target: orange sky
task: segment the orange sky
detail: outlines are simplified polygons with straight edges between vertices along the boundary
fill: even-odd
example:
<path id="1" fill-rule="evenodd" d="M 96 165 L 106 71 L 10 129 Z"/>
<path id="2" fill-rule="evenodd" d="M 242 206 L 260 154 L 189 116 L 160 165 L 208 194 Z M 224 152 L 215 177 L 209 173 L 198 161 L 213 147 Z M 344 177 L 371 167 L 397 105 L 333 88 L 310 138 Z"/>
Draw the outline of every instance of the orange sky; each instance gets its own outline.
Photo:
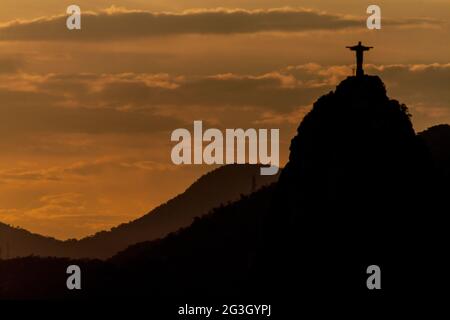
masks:
<path id="1" fill-rule="evenodd" d="M 390 96 L 408 105 L 417 131 L 435 124 L 450 123 L 450 92 L 448 88 L 450 77 L 450 0 L 404 0 L 377 1 L 382 10 L 383 25 L 381 30 L 372 31 L 365 29 L 366 5 L 361 0 L 337 1 L 228 0 L 167 0 L 161 1 L 129 0 L 118 2 L 103 0 L 61 1 L 47 0 L 2 0 L 0 7 L 0 125 L 0 221 L 62 239 L 85 236 L 140 216 L 162 202 L 179 193 L 210 167 L 175 167 L 170 160 L 170 132 L 179 127 L 191 128 L 194 120 L 203 120 L 205 126 L 223 128 L 280 128 L 281 140 L 280 151 L 283 164 L 288 156 L 289 142 L 302 118 L 316 98 L 330 90 L 352 72 L 353 55 L 344 48 L 360 40 L 376 48 L 367 54 L 367 72 L 382 76 Z M 83 9 L 82 32 L 69 33 L 65 26 L 65 9 L 74 2 Z"/>

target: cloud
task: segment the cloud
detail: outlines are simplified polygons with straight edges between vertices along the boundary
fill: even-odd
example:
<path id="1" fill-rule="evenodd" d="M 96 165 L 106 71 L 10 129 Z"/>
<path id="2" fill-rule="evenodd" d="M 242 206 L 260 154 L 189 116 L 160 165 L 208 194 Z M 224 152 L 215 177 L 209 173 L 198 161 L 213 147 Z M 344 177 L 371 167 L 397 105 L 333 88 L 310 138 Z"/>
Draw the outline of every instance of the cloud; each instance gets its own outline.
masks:
<path id="1" fill-rule="evenodd" d="M 367 74 L 374 74 L 379 76 L 385 84 L 389 95 L 392 99 L 396 99 L 407 105 L 413 115 L 413 122 L 417 130 L 422 130 L 432 125 L 440 123 L 450 123 L 450 92 L 448 89 L 448 83 L 450 83 L 450 63 L 443 64 L 435 63 L 430 64 L 408 64 L 374 65 L 370 64 L 365 66 L 365 70 Z M 351 73 L 351 66 L 324 66 L 317 64 L 307 64 L 303 65 L 286 67 L 284 72 L 288 72 L 299 81 L 312 87 L 316 85 L 321 86 L 334 86 Z"/>
<path id="2" fill-rule="evenodd" d="M 217 126 L 230 113 L 234 119 L 237 112 L 253 113 L 254 123 L 270 123 L 270 116 L 278 123 L 300 108 L 310 105 L 320 96 L 330 91 L 343 79 L 351 74 L 351 66 L 341 65 L 324 66 L 310 63 L 302 65 L 291 66 L 261 74 L 238 74 L 232 73 L 203 76 L 128 73 L 124 74 L 65 74 L 35 75 L 20 74 L 4 76 L 0 88 L 0 131 L 4 137 L 12 137 L 16 134 L 47 134 L 56 133 L 79 134 L 123 134 L 130 135 L 164 133 L 180 127 L 191 126 L 194 114 L 208 116 L 202 120 L 218 119 Z M 447 85 L 450 81 L 450 64 L 406 65 L 369 65 L 365 67 L 369 74 L 378 74 L 386 84 L 389 93 L 420 114 L 435 118 L 441 114 L 446 121 L 446 112 L 450 107 L 450 92 Z"/>
<path id="3" fill-rule="evenodd" d="M 45 41 L 62 40 L 93 40 L 97 41 L 188 34 L 231 34 L 265 32 L 299 32 L 319 30 L 340 30 L 350 28 L 365 28 L 365 18 L 359 18 L 304 9 L 287 8 L 250 10 L 238 9 L 207 9 L 191 10 L 178 13 L 155 13 L 146 11 L 130 10 L 113 7 L 104 11 L 96 13 L 92 12 L 82 13 L 82 30 L 76 31 L 69 31 L 66 27 L 67 16 L 54 16 L 25 21 L 14 21 L 4 24 L 0 28 L 0 40 L 41 40 Z M 436 25 L 439 21 L 424 18 L 402 20 L 384 19 L 384 25 L 404 26 L 419 25 Z"/>
<path id="4" fill-rule="evenodd" d="M 4 56 L 0 56 L 0 74 L 5 73 L 13 73 L 18 71 L 24 65 L 24 61 L 21 59 L 13 57 Z"/>
<path id="5" fill-rule="evenodd" d="M 66 181 L 70 179 L 83 179 L 115 171 L 154 172 L 158 171 L 163 172 L 175 170 L 178 168 L 171 163 L 163 163 L 152 160 L 143 160 L 138 158 L 114 156 L 116 157 L 105 157 L 94 160 L 87 161 L 80 161 L 63 166 L 57 166 L 42 168 L 17 167 L 12 169 L 0 170 L 0 182 L 24 182 L 29 183 L 46 181 L 53 182 Z"/>
<path id="6" fill-rule="evenodd" d="M 396 96 L 403 96 L 407 101 L 414 102 L 420 102 L 432 105 L 443 105 L 450 106 L 450 92 L 448 89 L 448 83 L 450 83 L 450 63 L 444 64 L 432 63 L 434 64 L 400 64 L 376 66 L 377 65 L 370 65 L 366 67 L 369 73 L 375 73 L 379 75 L 386 84 L 388 90 Z"/>
<path id="7" fill-rule="evenodd" d="M 43 91 L 37 92 L 10 91 L 0 89 L 0 98 L 3 102 L 0 106 L 0 133 L 4 134 L 39 133 L 50 133 L 55 132 L 101 134 L 106 133 L 137 134 L 154 133 L 169 130 L 175 125 L 181 125 L 180 121 L 171 117 L 155 115 L 144 111 L 130 111 L 111 108 L 91 107 L 66 107 L 61 105 L 75 100 L 77 104 L 81 102 L 77 97 L 68 97 L 61 93 L 49 94 Z"/>
<path id="8" fill-rule="evenodd" d="M 170 163 L 162 163 L 154 161 L 148 160 L 135 160 L 137 161 L 128 162 L 124 162 L 120 163 L 121 166 L 125 168 L 129 168 L 141 170 L 146 171 L 171 171 L 176 170 L 180 167 L 174 166 Z"/>
<path id="9" fill-rule="evenodd" d="M 322 92 L 324 88 L 313 88 L 297 83 L 295 78 L 276 72 L 259 75 L 244 75 L 230 74 L 199 77 L 185 77 L 182 81 L 178 82 L 176 88 L 171 89 L 153 86 L 149 86 L 142 81 L 132 81 L 124 82 L 119 80 L 110 82 L 104 86 L 96 95 L 98 100 L 107 101 L 112 106 L 116 107 L 128 105 L 129 107 L 162 106 L 178 106 L 182 107 L 197 106 L 203 106 L 213 108 L 228 107 L 226 108 L 251 107 L 277 109 L 281 112 L 285 112 L 296 106 L 310 102 L 313 97 Z"/>
<path id="10" fill-rule="evenodd" d="M 450 83 L 450 63 L 444 64 L 432 63 L 434 64 L 409 64 L 401 65 L 369 66 L 369 70 L 373 70 L 380 75 L 386 84 L 389 94 L 407 105 L 413 115 L 413 122 L 418 130 L 422 130 L 433 125 L 444 123 L 450 123 L 450 92 L 448 88 L 448 83 Z"/>
<path id="11" fill-rule="evenodd" d="M 57 176 L 52 175 L 52 173 L 47 170 L 29 170 L 14 169 L 10 170 L 4 170 L 0 171 L 0 182 L 9 181 L 32 181 L 53 180 L 58 180 Z"/>
<path id="12" fill-rule="evenodd" d="M 127 74 L 83 75 L 77 74 L 32 76 L 24 74 L 4 78 L 3 88 L 0 87 L 0 97 L 3 102 L 0 106 L 0 132 L 10 135 L 28 133 L 38 134 L 49 133 L 72 133 L 101 134 L 106 133 L 129 134 L 148 134 L 172 130 L 186 125 L 186 121 L 181 116 L 180 108 L 201 107 L 212 109 L 228 108 L 230 112 L 236 112 L 240 109 L 248 107 L 273 110 L 281 113 L 290 111 L 297 106 L 311 103 L 313 99 L 327 90 L 326 84 L 316 84 L 302 83 L 290 74 L 278 71 L 259 75 L 222 74 L 209 76 L 179 76 L 144 74 Z"/>

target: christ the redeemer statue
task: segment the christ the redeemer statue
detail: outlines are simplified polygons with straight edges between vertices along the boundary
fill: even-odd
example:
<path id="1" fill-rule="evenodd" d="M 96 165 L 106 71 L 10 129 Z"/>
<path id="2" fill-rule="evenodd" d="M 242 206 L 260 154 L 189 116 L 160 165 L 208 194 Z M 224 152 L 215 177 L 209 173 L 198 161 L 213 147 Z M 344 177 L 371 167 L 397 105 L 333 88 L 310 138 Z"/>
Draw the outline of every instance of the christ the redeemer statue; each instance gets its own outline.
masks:
<path id="1" fill-rule="evenodd" d="M 345 47 L 349 49 L 352 51 L 356 51 L 356 58 L 357 64 L 356 75 L 357 77 L 361 77 L 364 75 L 363 64 L 363 57 L 364 51 L 367 51 L 373 48 L 374 47 L 367 47 L 362 45 L 360 40 L 358 44 L 358 45 L 350 47 L 349 46 Z"/>

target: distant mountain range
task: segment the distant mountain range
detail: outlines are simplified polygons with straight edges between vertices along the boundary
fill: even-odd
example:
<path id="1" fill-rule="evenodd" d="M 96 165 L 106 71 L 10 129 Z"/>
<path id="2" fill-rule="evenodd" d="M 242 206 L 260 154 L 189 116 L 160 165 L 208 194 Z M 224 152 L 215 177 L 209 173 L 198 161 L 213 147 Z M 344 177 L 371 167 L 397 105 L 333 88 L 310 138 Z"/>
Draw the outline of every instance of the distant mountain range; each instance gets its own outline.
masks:
<path id="1" fill-rule="evenodd" d="M 61 241 L 56 239 L 31 233 L 25 230 L 11 227 L 0 222 L 0 255 L 4 258 L 22 257 L 31 255 L 78 258 L 96 258 L 105 259 L 135 243 L 157 239 L 186 226 L 190 225 L 195 217 L 199 217 L 207 213 L 215 207 L 237 200 L 242 195 L 246 195 L 265 185 L 269 184 L 277 180 L 278 176 L 260 176 L 260 165 L 227 165 L 214 170 L 204 175 L 195 182 L 183 193 L 156 208 L 145 215 L 131 222 L 122 224 L 107 231 L 103 231 L 91 236 L 78 240 Z"/>

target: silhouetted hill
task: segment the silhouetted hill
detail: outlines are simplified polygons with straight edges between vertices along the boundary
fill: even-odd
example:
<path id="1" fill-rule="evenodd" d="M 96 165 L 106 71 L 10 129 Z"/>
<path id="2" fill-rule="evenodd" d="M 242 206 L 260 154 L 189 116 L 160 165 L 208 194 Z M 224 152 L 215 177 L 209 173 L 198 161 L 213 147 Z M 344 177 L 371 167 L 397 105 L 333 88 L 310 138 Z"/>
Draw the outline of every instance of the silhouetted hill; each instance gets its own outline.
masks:
<path id="1" fill-rule="evenodd" d="M 338 291 L 344 295 L 349 292 L 360 292 L 367 294 L 365 283 L 367 267 L 373 264 L 380 266 L 381 270 L 389 270 L 386 282 L 391 281 L 391 291 L 399 293 L 406 288 L 416 290 L 429 281 L 422 272 L 438 259 L 443 258 L 437 253 L 442 241 L 438 222 L 443 213 L 436 211 L 436 186 L 431 156 L 427 147 L 415 134 L 406 106 L 388 97 L 383 82 L 377 76 L 347 77 L 338 85 L 335 91 L 321 97 L 315 102 L 312 110 L 302 121 L 291 143 L 289 163 L 285 167 L 280 176 L 272 209 L 265 222 L 265 243 L 261 252 L 271 263 L 262 266 L 263 270 L 276 270 L 281 276 L 269 288 L 276 288 L 283 284 L 283 289 L 302 287 L 311 294 L 320 294 Z M 414 278 L 414 270 L 405 271 L 404 266 L 414 265 L 421 269 L 421 275 Z M 279 260 L 284 260 L 284 264 L 280 267 Z M 419 236 L 426 233 L 426 238 Z"/>
<path id="2" fill-rule="evenodd" d="M 53 238 L 39 235 L 17 227 L 13 227 L 0 222 L 0 258 L 6 259 L 18 256 L 29 255 L 36 253 L 56 253 L 61 251 L 62 242 Z"/>
<path id="3" fill-rule="evenodd" d="M 431 127 L 424 131 L 419 133 L 419 136 L 424 140 L 428 147 L 432 155 L 433 161 L 439 173 L 447 177 L 450 177 L 450 125 L 446 124 L 442 124 Z"/>
<path id="4" fill-rule="evenodd" d="M 271 185 L 226 206 L 222 206 L 214 209 L 209 214 L 195 220 L 188 228 L 182 229 L 160 240 L 136 244 L 119 253 L 108 261 L 118 267 L 124 280 L 116 292 L 133 292 L 138 295 L 153 294 L 136 288 L 150 288 L 157 291 L 158 295 L 169 296 L 202 296 L 206 293 L 216 296 L 242 296 L 254 291 L 248 286 L 254 279 L 252 274 L 254 261 L 260 239 L 261 225 L 261 219 L 270 206 L 275 185 Z M 144 280 L 139 276 L 151 269 L 156 271 L 155 275 L 149 277 Z"/>
<path id="5" fill-rule="evenodd" d="M 436 198 L 440 199 L 440 201 L 435 201 L 435 207 L 449 208 L 450 202 L 447 197 L 450 193 L 450 125 L 444 124 L 440 125 L 434 126 L 418 134 L 420 137 L 426 143 L 431 153 L 435 170 L 435 188 Z"/>
<path id="6" fill-rule="evenodd" d="M 238 199 L 241 194 L 248 194 L 252 192 L 253 177 L 256 189 L 277 180 L 278 176 L 260 176 L 260 165 L 228 165 L 219 168 L 202 176 L 183 193 L 138 219 L 111 229 L 80 240 L 61 241 L 32 234 L 26 231 L 9 227 L 5 225 L 0 225 L 0 242 L 5 248 L 9 247 L 9 257 L 26 256 L 30 255 L 81 258 L 108 258 L 132 244 L 155 239 L 189 225 L 193 219 L 206 213 L 211 209 L 225 203 Z"/>
<path id="7" fill-rule="evenodd" d="M 128 297 L 137 296 L 149 298 L 175 296 L 189 297 L 200 296 L 240 296 L 249 292 L 248 284 L 251 277 L 253 264 L 260 237 L 261 218 L 270 206 L 274 185 L 270 185 L 248 196 L 242 196 L 238 201 L 215 208 L 208 214 L 194 220 L 190 226 L 169 234 L 165 238 L 133 245 L 106 261 L 90 260 L 72 260 L 65 258 L 47 258 L 29 257 L 0 261 L 0 299 L 9 298 L 61 298 Z M 79 265 L 83 273 L 83 289 L 79 292 L 67 290 L 65 284 L 67 277 L 65 270 L 71 264 Z"/>
<path id="8" fill-rule="evenodd" d="M 328 308 L 330 302 L 341 302 L 352 308 L 365 298 L 370 297 L 371 308 L 380 307 L 378 298 L 391 298 L 393 303 L 408 298 L 409 305 L 419 299 L 436 295 L 438 288 L 446 288 L 448 281 L 445 277 L 448 266 L 446 262 L 443 219 L 448 213 L 448 207 L 442 206 L 432 158 L 426 145 L 414 132 L 406 106 L 388 98 L 382 81 L 377 77 L 366 76 L 362 78 L 350 77 L 342 82 L 334 91 L 320 98 L 299 126 L 297 135 L 292 139 L 290 159 L 278 182 L 230 204 L 218 207 L 209 214 L 196 219 L 191 225 L 160 239 L 133 245 L 106 261 L 24 258 L 0 262 L 0 297 L 115 297 L 185 297 L 199 296 L 205 298 L 218 297 L 261 296 L 270 301 L 271 296 L 288 302 L 286 306 L 297 309 L 308 306 L 307 301 L 320 301 L 323 308 Z M 65 287 L 65 269 L 69 263 L 79 264 L 86 275 L 83 290 L 70 293 Z M 370 264 L 381 267 L 382 290 L 377 292 L 366 288 L 367 268 Z"/>

